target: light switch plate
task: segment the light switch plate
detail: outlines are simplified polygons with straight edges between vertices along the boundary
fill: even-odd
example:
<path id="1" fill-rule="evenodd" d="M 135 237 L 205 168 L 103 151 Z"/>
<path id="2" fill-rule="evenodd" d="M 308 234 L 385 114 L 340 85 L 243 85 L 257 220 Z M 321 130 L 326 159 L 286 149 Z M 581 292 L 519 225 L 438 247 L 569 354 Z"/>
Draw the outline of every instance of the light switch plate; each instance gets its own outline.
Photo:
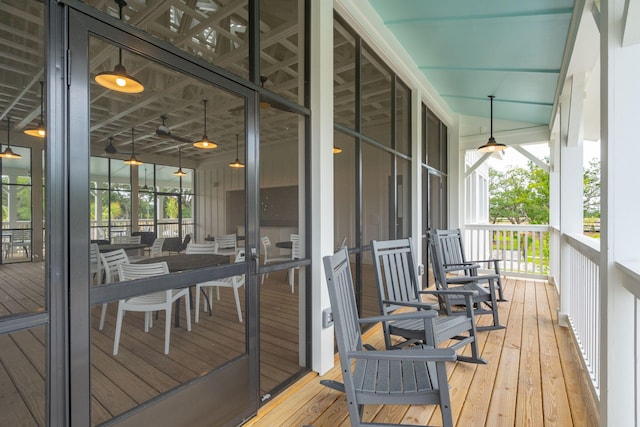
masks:
<path id="1" fill-rule="evenodd" d="M 332 308 L 327 308 L 322 311 L 322 326 L 323 328 L 327 328 L 333 325 L 334 323 L 333 315 L 331 309 Z"/>

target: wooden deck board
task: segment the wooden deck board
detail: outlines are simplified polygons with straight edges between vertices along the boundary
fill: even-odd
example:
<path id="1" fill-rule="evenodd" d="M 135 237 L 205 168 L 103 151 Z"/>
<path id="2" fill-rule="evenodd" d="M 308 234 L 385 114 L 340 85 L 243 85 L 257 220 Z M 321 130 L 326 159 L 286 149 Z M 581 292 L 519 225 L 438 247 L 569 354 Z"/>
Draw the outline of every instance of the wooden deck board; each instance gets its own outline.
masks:
<path id="1" fill-rule="evenodd" d="M 537 308 L 538 312 L 538 321 L 540 341 L 540 369 L 544 374 L 542 378 L 544 421 L 544 426 L 564 426 L 573 424 L 569 406 L 567 392 L 558 349 L 557 338 L 555 334 L 552 317 L 543 283 L 535 283 Z"/>
<path id="2" fill-rule="evenodd" d="M 524 307 L 524 314 L 522 332 L 522 342 L 520 362 L 520 374 L 518 379 L 517 394 L 516 420 L 527 425 L 543 425 L 541 372 L 538 361 L 540 357 L 539 342 L 538 338 L 539 334 L 536 304 L 530 303 L 535 300 L 536 296 L 535 287 L 528 285 L 525 292 L 525 301 L 529 302 Z"/>

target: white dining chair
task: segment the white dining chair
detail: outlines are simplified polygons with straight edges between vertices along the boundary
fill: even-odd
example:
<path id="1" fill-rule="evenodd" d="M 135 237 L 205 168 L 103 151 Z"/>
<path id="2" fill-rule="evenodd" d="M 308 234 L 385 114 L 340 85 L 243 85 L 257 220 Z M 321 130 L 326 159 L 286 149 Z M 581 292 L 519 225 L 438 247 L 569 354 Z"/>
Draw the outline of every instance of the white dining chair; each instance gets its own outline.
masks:
<path id="1" fill-rule="evenodd" d="M 297 260 L 301 258 L 301 253 L 300 238 L 299 234 L 290 234 L 290 240 L 292 243 L 291 260 Z M 295 277 L 294 274 L 295 270 L 299 270 L 299 267 L 294 267 L 289 270 L 288 278 L 291 288 L 291 292 L 294 293 L 294 282 Z"/>
<path id="2" fill-rule="evenodd" d="M 150 253 L 149 256 L 151 257 L 155 257 L 162 256 L 163 254 L 163 247 L 165 239 L 166 238 L 156 238 L 153 243 L 150 249 Z"/>
<path id="3" fill-rule="evenodd" d="M 285 256 L 277 257 L 271 257 L 270 253 L 272 245 L 268 236 L 261 236 L 261 242 L 263 250 L 263 255 L 264 257 L 263 264 L 266 265 L 270 263 L 290 261 L 290 257 L 283 257 Z M 263 284 L 266 277 L 268 277 L 268 273 L 261 274 L 261 284 Z"/>
<path id="4" fill-rule="evenodd" d="M 185 250 L 185 254 L 214 254 L 218 253 L 218 243 L 216 242 L 206 243 L 188 243 Z"/>
<path id="5" fill-rule="evenodd" d="M 118 269 L 118 265 L 124 263 L 130 263 L 129 257 L 124 249 L 117 250 L 99 254 L 102 265 L 102 269 L 104 272 L 104 283 L 107 284 L 119 281 Z M 103 330 L 106 316 L 107 307 L 107 303 L 103 303 L 102 307 L 99 325 L 99 330 Z"/>
<path id="6" fill-rule="evenodd" d="M 204 291 L 204 288 L 208 288 L 208 293 L 209 307 L 213 307 L 212 298 L 212 291 L 215 286 L 216 290 L 216 294 L 217 300 L 220 300 L 220 287 L 232 288 L 234 295 L 238 318 L 239 322 L 243 322 L 242 312 L 240 302 L 238 289 L 245 284 L 245 274 L 233 276 L 197 284 L 196 286 L 195 307 L 195 322 L 199 323 L 199 304 L 201 291 Z M 245 250 L 241 248 L 237 252 L 235 259 L 235 263 L 245 262 Z M 205 301 L 205 310 L 207 309 Z"/>
<path id="7" fill-rule="evenodd" d="M 153 324 L 153 318 L 152 313 L 156 311 L 165 311 L 165 335 L 164 354 L 169 354 L 170 341 L 172 304 L 181 298 L 184 298 L 186 308 L 185 313 L 187 325 L 187 331 L 191 331 L 190 300 L 188 287 L 180 289 L 171 289 L 119 300 L 118 307 L 113 352 L 113 356 L 118 353 L 124 313 L 128 311 L 144 312 L 144 329 L 146 333 Z M 153 276 L 166 275 L 170 273 L 166 262 L 144 264 L 129 264 L 123 263 L 118 265 L 118 270 L 121 281 L 140 279 Z"/>
<path id="8" fill-rule="evenodd" d="M 138 235 L 134 236 L 113 236 L 111 239 L 111 243 L 114 244 L 140 244 L 142 236 L 141 235 Z"/>
<path id="9" fill-rule="evenodd" d="M 96 285 L 102 284 L 102 262 L 100 256 L 99 248 L 97 243 L 90 243 L 90 266 L 91 282 Z"/>
<path id="10" fill-rule="evenodd" d="M 237 248 L 237 233 L 225 235 L 215 237 L 215 241 L 218 245 L 218 254 L 223 255 L 228 255 L 230 256 L 236 254 Z"/>

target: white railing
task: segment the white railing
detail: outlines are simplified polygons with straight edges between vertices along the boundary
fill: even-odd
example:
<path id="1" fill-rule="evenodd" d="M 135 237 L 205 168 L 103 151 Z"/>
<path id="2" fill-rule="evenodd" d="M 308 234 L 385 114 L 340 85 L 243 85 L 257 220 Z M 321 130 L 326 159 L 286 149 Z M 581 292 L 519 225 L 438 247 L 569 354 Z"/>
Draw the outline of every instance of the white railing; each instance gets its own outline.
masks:
<path id="1" fill-rule="evenodd" d="M 617 262 L 616 266 L 621 273 L 623 286 L 633 297 L 633 316 L 627 324 L 626 330 L 629 335 L 629 339 L 633 342 L 633 372 L 628 373 L 633 376 L 633 393 L 635 394 L 632 401 L 635 405 L 635 426 L 639 425 L 640 415 L 640 319 L 640 261 L 632 261 Z"/>
<path id="2" fill-rule="evenodd" d="M 464 232 L 465 254 L 467 259 L 473 260 L 488 259 L 501 259 L 500 265 L 501 271 L 510 275 L 548 279 L 549 272 L 549 243 L 550 227 L 546 225 L 504 225 L 482 224 L 480 225 L 465 225 Z"/>
<path id="3" fill-rule="evenodd" d="M 599 397 L 600 381 L 600 338 L 601 334 L 600 323 L 600 270 L 599 266 L 600 252 L 600 241 L 596 239 L 577 234 L 575 235 L 564 235 L 569 251 L 569 274 L 563 276 L 564 280 L 569 280 L 569 284 L 563 284 L 562 289 L 568 293 L 569 304 L 565 305 L 567 310 L 566 314 L 577 345 L 582 356 L 585 368 L 590 375 L 595 394 Z"/>
<path id="4" fill-rule="evenodd" d="M 562 234 L 548 225 L 484 225 L 466 225 L 464 230 L 465 250 L 468 259 L 480 259 L 495 258 L 502 259 L 501 267 L 503 272 L 509 275 L 561 280 L 560 286 L 563 312 L 577 347 L 582 357 L 583 365 L 591 380 L 593 396 L 599 399 L 600 383 L 600 339 L 601 335 L 600 320 L 600 241 L 580 234 L 572 235 Z M 635 297 L 640 298 L 640 272 L 637 274 L 638 293 Z M 550 260 L 550 252 L 555 254 L 553 260 Z M 640 376 L 638 376 L 638 385 L 640 388 Z M 640 336 L 640 326 L 636 332 Z M 565 272 L 558 277 L 560 270 Z M 640 271 L 640 263 L 636 271 Z M 636 304 L 637 311 L 640 304 Z"/>

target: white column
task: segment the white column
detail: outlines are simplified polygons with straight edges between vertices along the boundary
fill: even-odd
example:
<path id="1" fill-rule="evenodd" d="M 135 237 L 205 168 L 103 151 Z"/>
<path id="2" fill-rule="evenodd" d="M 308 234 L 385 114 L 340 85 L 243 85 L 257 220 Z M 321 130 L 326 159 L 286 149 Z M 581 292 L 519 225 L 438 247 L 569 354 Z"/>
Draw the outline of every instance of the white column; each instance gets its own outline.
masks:
<path id="1" fill-rule="evenodd" d="M 560 249 L 561 245 L 560 222 L 560 209 L 561 205 L 560 190 L 560 171 L 561 167 L 560 154 L 560 137 L 557 125 L 549 139 L 550 156 L 549 179 L 549 205 L 550 209 L 549 216 L 549 224 L 551 229 L 550 236 L 550 255 L 549 276 L 551 281 L 557 286 L 561 286 L 560 275 L 561 268 L 560 263 Z M 564 326 L 566 325 L 566 319 L 558 319 L 559 323 Z M 560 307 L 560 312 L 564 313 L 568 312 L 566 308 Z"/>
<path id="2" fill-rule="evenodd" d="M 623 28 L 637 26 L 639 19 L 625 21 L 625 0 L 602 0 L 600 25 L 601 43 L 601 222 L 601 255 L 600 274 L 601 296 L 601 373 L 600 418 L 602 426 L 625 426 L 634 424 L 636 403 L 634 349 L 634 298 L 624 287 L 615 266 L 616 261 L 639 259 L 638 246 L 640 239 L 640 228 L 637 223 L 640 210 L 640 199 L 637 195 L 638 179 L 638 126 L 640 90 L 638 75 L 640 68 L 640 45 L 636 44 L 622 47 Z"/>
<path id="3" fill-rule="evenodd" d="M 312 220 L 310 233 L 313 244 L 311 249 L 312 271 L 311 302 L 312 308 L 310 312 L 312 348 L 312 369 L 322 375 L 334 366 L 334 327 L 322 329 L 322 311 L 330 305 L 322 261 L 322 257 L 333 253 L 334 243 L 330 236 L 334 236 L 333 161 L 333 37 L 333 2 L 322 0 L 311 0 L 310 36 L 311 44 L 309 53 L 311 66 L 310 72 L 311 126 L 311 142 L 310 146 L 311 164 L 311 212 Z"/>
<path id="4" fill-rule="evenodd" d="M 138 223 L 139 211 L 138 213 L 139 207 L 139 166 L 135 166 L 130 168 L 131 178 L 131 220 L 131 232 L 139 230 Z"/>
<path id="5" fill-rule="evenodd" d="M 583 213 L 583 125 L 584 121 L 583 112 L 584 95 L 585 91 L 583 74 L 576 74 L 571 79 L 569 86 L 570 96 L 561 98 L 560 109 L 559 175 L 559 191 L 562 196 L 559 200 L 559 221 L 560 237 L 565 234 L 582 233 Z M 560 249 L 560 306 L 559 321 L 561 325 L 566 325 L 566 315 L 569 311 L 570 285 L 570 248 L 561 238 Z"/>
<path id="6" fill-rule="evenodd" d="M 412 125 L 411 134 L 412 153 L 411 180 L 411 187 L 412 215 L 411 236 L 413 236 L 413 242 L 416 259 L 420 265 L 422 258 L 422 236 L 426 227 L 426 223 L 422 209 L 423 190 L 422 185 L 422 174 L 423 172 L 421 164 L 423 146 L 422 142 L 423 138 L 422 131 L 422 99 L 421 92 L 417 89 L 413 89 L 411 101 L 411 121 Z"/>
<path id="7" fill-rule="evenodd" d="M 467 208 L 465 205 L 465 150 L 461 147 L 459 135 L 459 119 L 456 119 L 455 123 L 448 127 L 448 139 L 447 143 L 448 151 L 447 189 L 448 209 L 448 229 L 463 228 L 465 224 L 465 211 Z"/>

